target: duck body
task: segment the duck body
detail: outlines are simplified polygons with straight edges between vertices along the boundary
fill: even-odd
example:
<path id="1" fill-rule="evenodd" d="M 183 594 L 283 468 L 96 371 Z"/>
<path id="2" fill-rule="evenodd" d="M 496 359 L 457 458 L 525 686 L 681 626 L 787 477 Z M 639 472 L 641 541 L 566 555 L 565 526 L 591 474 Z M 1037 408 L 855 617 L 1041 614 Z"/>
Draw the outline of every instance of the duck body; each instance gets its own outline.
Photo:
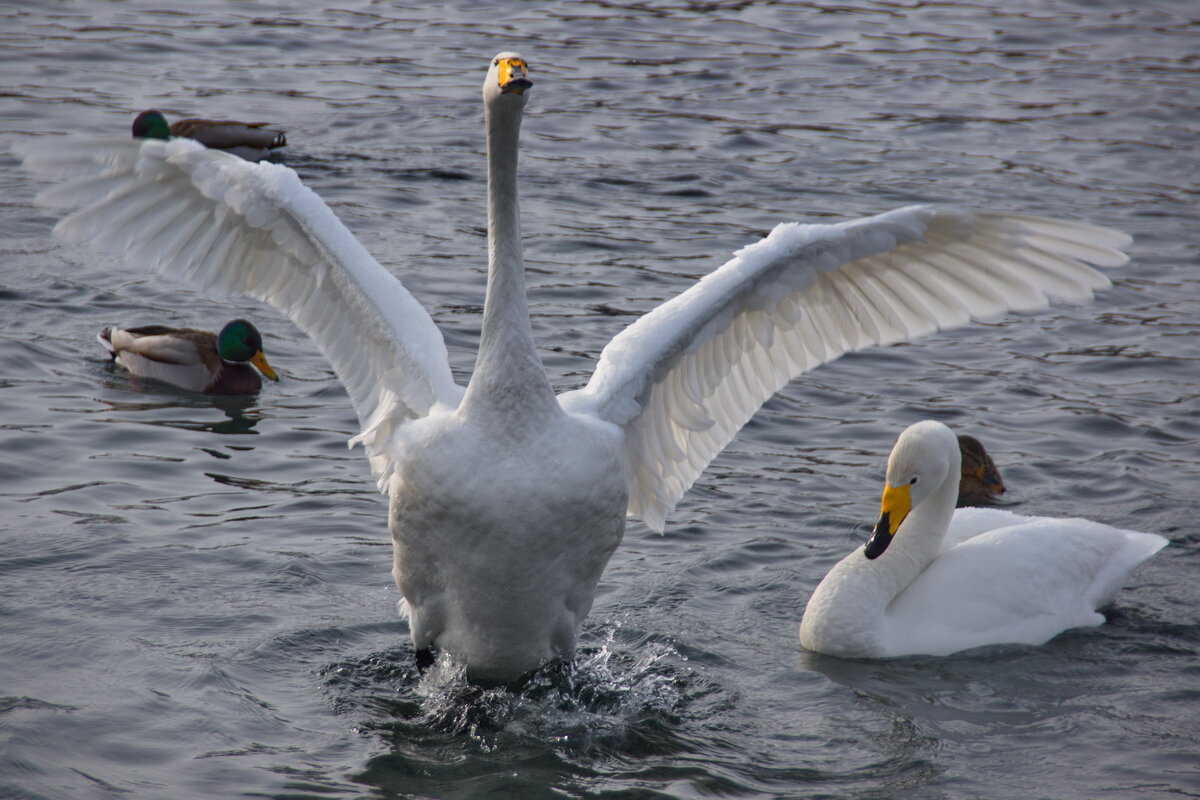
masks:
<path id="1" fill-rule="evenodd" d="M 177 328 L 155 325 L 124 329 L 113 327 L 103 329 L 97 337 L 116 363 L 135 375 L 160 381 L 189 391 L 212 394 L 250 394 L 260 390 L 262 383 L 259 370 L 273 380 L 278 378 L 262 354 L 261 334 L 245 320 L 235 320 L 225 326 L 219 334 L 192 328 Z M 222 349 L 226 351 L 227 358 L 222 358 Z"/>
<path id="2" fill-rule="evenodd" d="M 911 488 L 911 507 L 892 534 L 886 531 L 896 520 L 882 520 L 871 541 L 842 560 L 826 575 L 810 598 L 799 631 L 803 647 L 837 656 L 877 658 L 924 654 L 942 656 L 975 647 L 998 644 L 1042 644 L 1065 630 L 1102 624 L 1105 617 L 1096 610 L 1109 603 L 1136 567 L 1167 543 L 1160 535 L 1119 529 L 1090 520 L 1023 516 L 999 509 L 953 508 L 957 491 L 958 449 L 953 435 L 942 423 L 926 422 L 910 427 L 898 442 L 889 465 L 884 515 L 892 516 L 887 492 L 907 488 L 912 477 L 920 478 Z"/>
<path id="3" fill-rule="evenodd" d="M 500 53 L 490 62 L 483 89 L 487 151 L 487 285 L 476 366 L 465 388 L 453 376 L 445 342 L 431 316 L 392 273 L 377 262 L 320 198 L 283 164 L 246 162 L 186 139 L 117 138 L 21 144 L 26 168 L 65 180 L 38 195 L 43 205 L 74 209 L 54 228 L 57 236 L 117 250 L 125 258 L 222 292 L 246 295 L 275 306 L 316 342 L 345 387 L 362 427 L 350 444 L 362 444 L 379 488 L 388 493 L 394 573 L 418 652 L 439 649 L 466 662 L 467 677 L 493 681 L 514 679 L 546 659 L 571 653 L 604 566 L 622 537 L 626 516 L 640 516 L 652 530 L 663 531 L 669 512 L 700 474 L 765 400 L 792 378 L 852 350 L 909 339 L 1010 310 L 1035 311 L 1057 301 L 1085 302 L 1111 281 L 1094 267 L 1123 265 L 1127 235 L 1080 223 L 952 207 L 912 206 L 836 225 L 783 223 L 681 294 L 641 317 L 606 345 L 586 386 L 556 394 L 548 381 L 530 329 L 517 188 L 518 136 L 530 82 L 525 61 L 515 53 Z"/>

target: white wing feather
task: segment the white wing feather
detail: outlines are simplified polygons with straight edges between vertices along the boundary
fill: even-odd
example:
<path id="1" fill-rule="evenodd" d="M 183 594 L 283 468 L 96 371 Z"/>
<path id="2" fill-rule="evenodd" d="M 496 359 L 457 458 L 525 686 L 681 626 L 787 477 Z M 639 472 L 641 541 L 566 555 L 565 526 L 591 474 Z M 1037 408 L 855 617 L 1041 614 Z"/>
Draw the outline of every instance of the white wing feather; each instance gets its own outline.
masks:
<path id="1" fill-rule="evenodd" d="M 443 337 L 428 314 L 403 286 L 368 253 L 322 201 L 289 167 L 265 162 L 255 164 L 185 139 L 139 140 L 126 138 L 44 139 L 14 147 L 30 171 L 64 181 L 38 195 L 39 204 L 57 208 L 79 208 L 56 224 L 55 233 L 66 240 L 98 245 L 139 264 L 214 289 L 266 301 L 287 316 L 317 344 L 348 391 L 364 430 L 350 442 L 363 441 L 381 487 L 392 468 L 383 444 L 396 424 L 428 414 L 435 406 L 456 407 L 464 390 L 453 381 Z"/>
<path id="2" fill-rule="evenodd" d="M 783 224 L 677 297 L 646 314 L 623 331 L 603 350 L 593 377 L 585 387 L 560 398 L 566 410 L 594 415 L 623 427 L 629 478 L 629 513 L 642 516 L 651 529 L 662 530 L 666 516 L 707 465 L 766 400 L 792 378 L 852 350 L 914 338 L 1002 312 L 1042 310 L 1052 301 L 1083 303 L 1111 281 L 1088 265 L 1121 266 L 1128 258 L 1119 250 L 1132 240 L 1124 233 L 1071 222 L 932 206 L 913 206 L 837 225 Z"/>

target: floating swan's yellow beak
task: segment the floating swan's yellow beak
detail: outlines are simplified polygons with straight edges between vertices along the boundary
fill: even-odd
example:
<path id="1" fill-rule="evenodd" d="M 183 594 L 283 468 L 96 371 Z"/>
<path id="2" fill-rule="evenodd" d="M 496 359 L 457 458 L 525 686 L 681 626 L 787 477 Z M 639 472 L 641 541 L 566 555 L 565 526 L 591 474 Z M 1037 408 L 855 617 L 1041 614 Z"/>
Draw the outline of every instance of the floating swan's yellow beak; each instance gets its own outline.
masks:
<path id="1" fill-rule="evenodd" d="M 268 363 L 264 354 L 262 351 L 258 351 L 251 357 L 250 361 L 264 376 L 273 381 L 278 381 L 279 377 L 272 367 Z"/>
<path id="2" fill-rule="evenodd" d="M 911 497 L 908 483 L 897 487 L 885 486 L 881 502 L 881 515 L 871 537 L 865 547 L 864 553 L 868 559 L 875 559 L 885 551 L 899 527 L 911 509 Z"/>

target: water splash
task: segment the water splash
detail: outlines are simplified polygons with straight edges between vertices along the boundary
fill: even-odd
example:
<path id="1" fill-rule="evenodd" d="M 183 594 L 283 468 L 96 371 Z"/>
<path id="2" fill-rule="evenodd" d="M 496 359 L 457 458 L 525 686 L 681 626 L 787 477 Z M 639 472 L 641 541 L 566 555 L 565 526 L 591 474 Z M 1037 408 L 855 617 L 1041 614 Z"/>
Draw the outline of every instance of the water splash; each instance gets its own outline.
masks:
<path id="1" fill-rule="evenodd" d="M 377 715 L 360 728 L 397 737 L 468 739 L 486 753 L 500 747 L 536 743 L 578 752 L 624 748 L 636 742 L 655 750 L 672 749 L 663 739 L 677 721 L 694 676 L 680 664 L 685 660 L 669 643 L 645 642 L 630 650 L 615 645 L 616 627 L 603 630 L 600 644 L 581 648 L 573 659 L 554 661 L 513 683 L 488 687 L 467 681 L 465 665 L 443 652 L 423 675 L 412 669 L 396 669 L 396 661 L 411 664 L 411 653 L 395 653 L 386 658 L 377 655 L 356 663 L 342 663 L 324 671 L 328 686 L 343 695 L 333 703 L 342 709 L 370 707 Z M 395 682 L 388 699 L 379 693 L 381 683 Z"/>
<path id="2" fill-rule="evenodd" d="M 511 740 L 533 740 L 585 751 L 628 743 L 640 726 L 658 727 L 657 722 L 667 722 L 678 712 L 687 679 L 676 663 L 682 659 L 672 646 L 653 642 L 633 653 L 614 648 L 616 628 L 607 628 L 599 645 L 581 649 L 573 659 L 552 662 L 512 684 L 485 688 L 471 683 L 465 679 L 465 666 L 444 655 L 422 677 L 417 688 L 425 722 L 440 730 L 470 737 L 488 750 Z"/>

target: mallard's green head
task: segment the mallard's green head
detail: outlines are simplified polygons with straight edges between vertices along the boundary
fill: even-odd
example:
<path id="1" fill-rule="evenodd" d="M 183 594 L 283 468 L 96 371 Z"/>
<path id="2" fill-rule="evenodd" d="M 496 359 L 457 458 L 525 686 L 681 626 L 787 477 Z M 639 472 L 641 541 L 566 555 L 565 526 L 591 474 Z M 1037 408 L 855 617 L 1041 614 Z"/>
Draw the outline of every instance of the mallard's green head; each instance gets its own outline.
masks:
<path id="1" fill-rule="evenodd" d="M 140 113 L 135 119 L 132 126 L 132 135 L 136 138 L 145 138 L 168 139 L 170 135 L 169 126 L 166 119 L 162 113 L 156 110 L 148 110 Z"/>
<path id="2" fill-rule="evenodd" d="M 268 379 L 278 381 L 278 376 L 267 361 L 262 351 L 262 338 L 260 333 L 249 321 L 238 319 L 230 322 L 224 326 L 217 336 L 216 349 L 222 360 L 233 363 L 251 363 Z"/>

